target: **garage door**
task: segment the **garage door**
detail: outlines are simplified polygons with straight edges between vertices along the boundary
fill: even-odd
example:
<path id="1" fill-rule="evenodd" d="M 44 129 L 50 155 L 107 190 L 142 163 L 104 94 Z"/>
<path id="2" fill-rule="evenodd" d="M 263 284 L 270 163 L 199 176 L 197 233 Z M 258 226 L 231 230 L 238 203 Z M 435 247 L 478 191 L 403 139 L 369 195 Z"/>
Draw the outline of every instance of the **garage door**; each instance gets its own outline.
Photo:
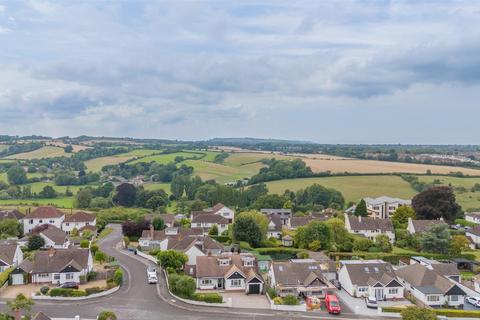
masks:
<path id="1" fill-rule="evenodd" d="M 250 284 L 249 287 L 249 294 L 259 294 L 260 292 L 260 284 Z"/>
<path id="2" fill-rule="evenodd" d="M 12 281 L 12 285 L 23 285 L 24 279 L 24 278 L 23 274 L 13 274 L 11 275 Z"/>

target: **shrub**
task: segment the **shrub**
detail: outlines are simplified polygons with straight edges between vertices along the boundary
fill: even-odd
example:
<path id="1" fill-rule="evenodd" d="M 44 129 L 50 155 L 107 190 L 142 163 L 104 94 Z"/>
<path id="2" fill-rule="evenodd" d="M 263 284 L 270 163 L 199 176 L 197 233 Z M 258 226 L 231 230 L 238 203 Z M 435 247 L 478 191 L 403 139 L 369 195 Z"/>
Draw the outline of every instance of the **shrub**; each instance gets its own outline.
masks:
<path id="1" fill-rule="evenodd" d="M 92 254 L 93 255 L 95 256 L 99 249 L 98 245 L 96 244 L 92 244 L 90 248 L 90 250 Z"/>
<path id="2" fill-rule="evenodd" d="M 9 268 L 0 273 L 0 287 L 2 286 L 9 280 L 10 274 L 14 269 L 13 268 Z"/>
<path id="3" fill-rule="evenodd" d="M 54 288 L 50 290 L 50 296 L 55 297 L 59 296 L 66 297 L 81 297 L 86 296 L 86 292 L 81 290 L 72 289 L 62 288 Z"/>
<path id="4" fill-rule="evenodd" d="M 283 299 L 280 297 L 275 297 L 273 300 L 274 304 L 277 305 L 282 305 L 283 303 Z"/>
<path id="5" fill-rule="evenodd" d="M 40 292 L 44 295 L 46 295 L 50 289 L 48 286 L 44 286 L 40 288 Z"/>
<path id="6" fill-rule="evenodd" d="M 223 297 L 217 293 L 196 293 L 192 295 L 192 300 L 201 301 L 209 303 L 222 303 L 223 301 Z"/>
<path id="7" fill-rule="evenodd" d="M 243 250 L 252 250 L 252 248 L 249 243 L 244 241 L 240 241 L 239 244 L 240 249 Z"/>
<path id="8" fill-rule="evenodd" d="M 98 273 L 94 271 L 92 271 L 88 273 L 87 276 L 87 281 L 92 281 L 96 280 Z"/>
<path id="9" fill-rule="evenodd" d="M 297 254 L 297 258 L 302 259 L 308 259 L 309 257 L 309 253 L 306 251 L 301 251 L 303 252 L 298 252 Z"/>
<path id="10" fill-rule="evenodd" d="M 97 320 L 117 320 L 117 316 L 113 312 L 109 311 L 103 311 L 98 315 Z"/>
<path id="11" fill-rule="evenodd" d="M 190 298 L 195 294 L 196 284 L 194 279 L 188 276 L 175 274 L 171 274 L 168 278 L 170 289 L 173 293 L 185 298 Z"/>
<path id="12" fill-rule="evenodd" d="M 298 305 L 299 303 L 298 298 L 292 295 L 288 295 L 283 298 L 283 304 L 286 305 Z"/>
<path id="13" fill-rule="evenodd" d="M 84 239 L 85 240 L 81 240 L 80 245 L 81 248 L 88 248 L 90 244 L 90 242 L 88 240 Z"/>
<path id="14" fill-rule="evenodd" d="M 106 254 L 100 251 L 97 251 L 94 256 L 95 260 L 96 261 L 100 263 L 104 263 L 107 259 L 107 258 Z"/>
<path id="15" fill-rule="evenodd" d="M 99 293 L 105 291 L 103 288 L 97 287 L 93 287 L 91 288 L 86 288 L 85 291 L 87 296 L 92 294 Z"/>
<path id="16" fill-rule="evenodd" d="M 270 287 L 270 288 L 267 289 L 267 293 L 270 298 L 273 299 L 277 297 L 277 293 L 275 289 Z"/>
<path id="17" fill-rule="evenodd" d="M 117 269 L 116 269 L 113 275 L 113 277 L 112 279 L 115 284 L 120 285 L 122 284 L 123 278 L 123 271 L 119 268 Z"/>

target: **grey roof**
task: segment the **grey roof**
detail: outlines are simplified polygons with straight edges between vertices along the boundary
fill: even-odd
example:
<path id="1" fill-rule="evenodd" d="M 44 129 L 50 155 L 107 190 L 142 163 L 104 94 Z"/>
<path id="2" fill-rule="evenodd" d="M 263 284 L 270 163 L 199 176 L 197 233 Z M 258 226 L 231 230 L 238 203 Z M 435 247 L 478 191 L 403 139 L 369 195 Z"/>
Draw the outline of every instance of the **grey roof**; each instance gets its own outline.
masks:
<path id="1" fill-rule="evenodd" d="M 385 196 L 380 196 L 382 197 L 372 198 L 368 197 L 363 199 L 367 205 L 379 205 L 385 203 L 392 204 L 409 205 L 411 204 L 411 200 L 407 200 Z"/>
<path id="2" fill-rule="evenodd" d="M 280 216 L 279 216 L 275 214 L 270 214 L 266 217 L 268 217 L 269 223 L 269 225 L 271 221 L 274 225 L 273 229 L 270 228 L 267 230 L 272 231 L 282 231 L 282 228 L 283 224 L 281 219 Z"/>
<path id="3" fill-rule="evenodd" d="M 0 211 L 0 220 L 7 219 L 14 219 L 18 220 L 23 218 L 24 216 L 22 213 L 17 210 L 4 210 Z"/>
<path id="4" fill-rule="evenodd" d="M 396 278 L 395 272 L 391 264 L 380 260 L 370 260 L 372 261 L 364 260 L 366 261 L 350 262 L 344 262 L 343 264 L 346 269 L 351 281 L 353 285 L 362 286 L 374 285 L 378 282 L 385 286 L 389 283 Z"/>
<path id="5" fill-rule="evenodd" d="M 294 216 L 290 218 L 290 224 L 292 228 L 297 228 L 301 226 L 305 226 L 306 225 L 312 221 L 322 221 L 327 220 L 328 217 L 325 215 L 318 215 L 314 216 L 308 216 L 296 217 Z"/>
<path id="6" fill-rule="evenodd" d="M 460 275 L 460 273 L 455 263 L 435 263 L 431 264 L 431 266 L 434 271 L 435 271 L 439 274 L 445 276 Z"/>
<path id="7" fill-rule="evenodd" d="M 466 231 L 466 233 L 468 233 L 478 236 L 480 236 L 480 225 L 476 226 Z"/>
<path id="8" fill-rule="evenodd" d="M 416 289 L 425 294 L 443 294 L 443 292 L 439 289 L 433 286 L 417 286 Z"/>
<path id="9" fill-rule="evenodd" d="M 444 221 L 440 220 L 412 220 L 412 222 L 414 229 L 416 233 L 421 232 L 423 232 L 430 228 L 431 226 L 436 225 L 442 224 L 446 224 Z"/>
<path id="10" fill-rule="evenodd" d="M 178 239 L 183 238 L 189 236 L 201 236 L 204 232 L 203 228 L 192 228 L 188 229 L 182 228 L 167 228 L 163 230 L 153 230 L 153 233 L 151 230 L 143 230 L 141 238 L 146 239 L 161 241 L 168 238 L 171 239 Z M 179 230 L 176 234 L 169 235 L 167 232 L 169 230 Z M 152 233 L 154 234 L 152 238 Z"/>
<path id="11" fill-rule="evenodd" d="M 292 214 L 292 210 L 290 209 L 274 209 L 267 208 L 263 209 L 260 209 L 261 213 L 268 214 L 280 214 L 287 215 Z"/>
<path id="12" fill-rule="evenodd" d="M 32 319 L 33 320 L 51 320 L 51 318 L 47 316 L 42 312 L 38 312 Z"/>
<path id="13" fill-rule="evenodd" d="M 8 265 L 12 265 L 13 264 L 13 260 L 15 256 L 15 253 L 17 249 L 17 244 L 1 244 L 0 247 L 0 260 L 4 262 Z"/>
<path id="14" fill-rule="evenodd" d="M 324 275 L 324 273 L 329 271 L 327 267 L 317 262 L 302 262 L 295 259 L 295 262 L 289 261 L 276 261 L 272 262 L 272 267 L 276 283 L 281 286 L 293 286 L 297 285 L 304 286 L 309 286 L 317 279 L 325 286 L 331 285 Z"/>
<path id="15" fill-rule="evenodd" d="M 258 276 L 257 267 L 256 260 L 253 267 L 247 267 L 243 265 L 242 258 L 256 258 L 250 254 L 230 254 L 228 253 L 220 256 L 196 256 L 196 278 L 210 277 L 214 278 L 223 277 L 231 274 L 236 271 L 243 273 L 247 277 L 251 270 Z M 230 259 L 230 263 L 227 265 L 220 265 L 219 262 L 220 259 Z M 257 277 L 263 281 L 263 277 L 259 276 Z"/>
<path id="16" fill-rule="evenodd" d="M 359 231 L 364 230 L 380 230 L 383 232 L 389 231 L 393 232 L 394 230 L 393 225 L 390 219 L 377 219 L 369 217 L 357 217 L 348 215 L 348 217 L 351 229 Z"/>
<path id="17" fill-rule="evenodd" d="M 59 272 L 65 268 L 65 267 L 72 266 L 76 268 L 87 269 L 89 256 L 90 256 L 89 249 L 75 248 L 70 248 L 66 249 L 52 249 L 45 251 L 38 251 L 35 253 L 33 261 L 25 260 L 20 266 L 20 268 L 27 272 L 34 273 L 52 273 Z"/>
<path id="18" fill-rule="evenodd" d="M 480 219 L 480 212 L 471 212 L 469 213 L 465 213 L 465 216 L 468 216 L 474 218 Z"/>
<path id="19" fill-rule="evenodd" d="M 213 213 L 197 212 L 193 212 L 192 215 L 191 223 L 202 223 L 223 224 L 228 224 L 229 220 L 226 218 L 220 215 Z"/>
<path id="20" fill-rule="evenodd" d="M 206 250 L 224 250 L 224 246 L 219 242 L 215 240 L 208 236 L 205 236 L 203 240 L 203 249 Z"/>
<path id="21" fill-rule="evenodd" d="M 38 232 L 46 237 L 51 240 L 57 245 L 63 245 L 67 240 L 67 235 L 61 230 L 55 226 L 53 225 L 47 224 L 45 229 L 41 231 Z"/>

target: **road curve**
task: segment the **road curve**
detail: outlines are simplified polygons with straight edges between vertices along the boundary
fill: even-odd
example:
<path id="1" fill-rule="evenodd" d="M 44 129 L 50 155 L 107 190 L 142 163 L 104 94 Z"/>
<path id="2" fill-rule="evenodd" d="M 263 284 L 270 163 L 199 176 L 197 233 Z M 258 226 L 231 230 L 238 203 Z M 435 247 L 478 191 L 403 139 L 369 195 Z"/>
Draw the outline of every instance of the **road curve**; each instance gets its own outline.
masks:
<path id="1" fill-rule="evenodd" d="M 167 320 L 214 319 L 282 319 L 307 318 L 324 319 L 328 318 L 343 319 L 367 319 L 353 315 L 332 316 L 327 314 L 309 313 L 293 313 L 277 312 L 269 310 L 221 308 L 193 306 L 176 300 L 169 294 L 163 277 L 159 277 L 160 283 L 156 286 L 146 284 L 146 267 L 150 263 L 139 257 L 118 248 L 119 243 L 122 237 L 120 225 L 109 225 L 113 228 L 113 232 L 99 242 L 100 249 L 110 256 L 115 257 L 125 272 L 124 283 L 117 292 L 109 296 L 88 300 L 73 302 L 56 302 L 38 301 L 34 307 L 34 311 L 42 311 L 51 317 L 62 318 L 79 315 L 83 318 L 95 319 L 102 310 L 109 310 L 115 312 L 120 320 L 144 320 L 163 319 Z M 5 309 L 5 301 L 0 308 Z"/>

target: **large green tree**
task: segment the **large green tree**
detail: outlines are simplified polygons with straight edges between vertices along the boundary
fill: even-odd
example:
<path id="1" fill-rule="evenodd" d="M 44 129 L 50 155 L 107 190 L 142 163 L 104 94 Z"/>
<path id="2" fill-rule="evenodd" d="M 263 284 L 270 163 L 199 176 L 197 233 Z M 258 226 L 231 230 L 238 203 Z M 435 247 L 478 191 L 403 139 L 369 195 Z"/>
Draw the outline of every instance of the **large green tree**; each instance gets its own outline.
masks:
<path id="1" fill-rule="evenodd" d="M 184 264 L 188 261 L 188 256 L 182 252 L 181 252 L 174 250 L 165 250 L 158 253 L 157 258 L 159 263 L 162 267 L 163 268 L 172 268 L 175 270 L 182 268 Z"/>
<path id="2" fill-rule="evenodd" d="M 13 219 L 3 219 L 5 220 L 0 220 L 0 239 L 4 239 L 14 237 L 18 237 L 20 234 L 21 226 L 19 222 L 17 220 Z"/>
<path id="3" fill-rule="evenodd" d="M 308 224 L 304 226 L 298 228 L 294 237 L 295 243 L 299 248 L 309 248 L 309 245 L 315 241 L 319 241 L 320 245 L 318 249 L 327 250 L 331 248 L 332 240 L 333 236 L 330 227 L 324 222 L 317 221 L 313 221 Z"/>
<path id="4" fill-rule="evenodd" d="M 37 250 L 44 246 L 45 244 L 45 240 L 40 235 L 34 234 L 28 238 L 28 244 L 27 246 L 29 250 Z"/>
<path id="5" fill-rule="evenodd" d="M 266 236 L 266 227 L 261 226 L 262 222 L 255 214 L 251 213 L 242 213 L 236 216 L 233 226 L 233 236 L 234 240 L 239 241 L 243 241 L 247 242 L 254 247 L 258 247 Z M 268 226 L 268 219 L 267 221 L 267 228 Z"/>
<path id="6" fill-rule="evenodd" d="M 114 197 L 114 202 L 119 205 L 126 207 L 132 207 L 135 203 L 136 195 L 136 191 L 137 191 L 134 185 L 128 183 L 124 183 L 117 186 L 116 190 L 116 194 Z"/>
<path id="7" fill-rule="evenodd" d="M 446 254 L 448 253 L 451 239 L 450 233 L 448 229 L 448 225 L 444 224 L 435 224 L 422 234 L 420 240 L 422 251 L 433 253 Z"/>
<path id="8" fill-rule="evenodd" d="M 368 213 L 366 203 L 364 199 L 361 199 L 359 203 L 357 205 L 354 212 L 354 215 L 358 217 L 359 216 L 364 216 L 362 217 L 368 216 Z"/>
<path id="9" fill-rule="evenodd" d="M 408 220 L 409 218 L 414 219 L 415 219 L 416 215 L 415 211 L 409 206 L 401 206 L 397 209 L 396 209 L 391 218 L 393 224 L 395 228 L 396 229 L 400 228 L 405 229 L 407 228 Z"/>
<path id="10" fill-rule="evenodd" d="M 7 172 L 7 177 L 10 184 L 15 185 L 23 184 L 28 182 L 27 175 L 25 171 L 22 166 L 16 165 L 10 168 Z"/>
<path id="11" fill-rule="evenodd" d="M 462 216 L 461 206 L 456 203 L 455 195 L 452 188 L 447 186 L 439 186 L 437 187 L 433 187 L 416 195 L 412 200 L 412 206 L 416 213 L 418 218 L 421 219 L 434 220 L 442 218 L 448 222 L 452 222 L 456 219 Z"/>

